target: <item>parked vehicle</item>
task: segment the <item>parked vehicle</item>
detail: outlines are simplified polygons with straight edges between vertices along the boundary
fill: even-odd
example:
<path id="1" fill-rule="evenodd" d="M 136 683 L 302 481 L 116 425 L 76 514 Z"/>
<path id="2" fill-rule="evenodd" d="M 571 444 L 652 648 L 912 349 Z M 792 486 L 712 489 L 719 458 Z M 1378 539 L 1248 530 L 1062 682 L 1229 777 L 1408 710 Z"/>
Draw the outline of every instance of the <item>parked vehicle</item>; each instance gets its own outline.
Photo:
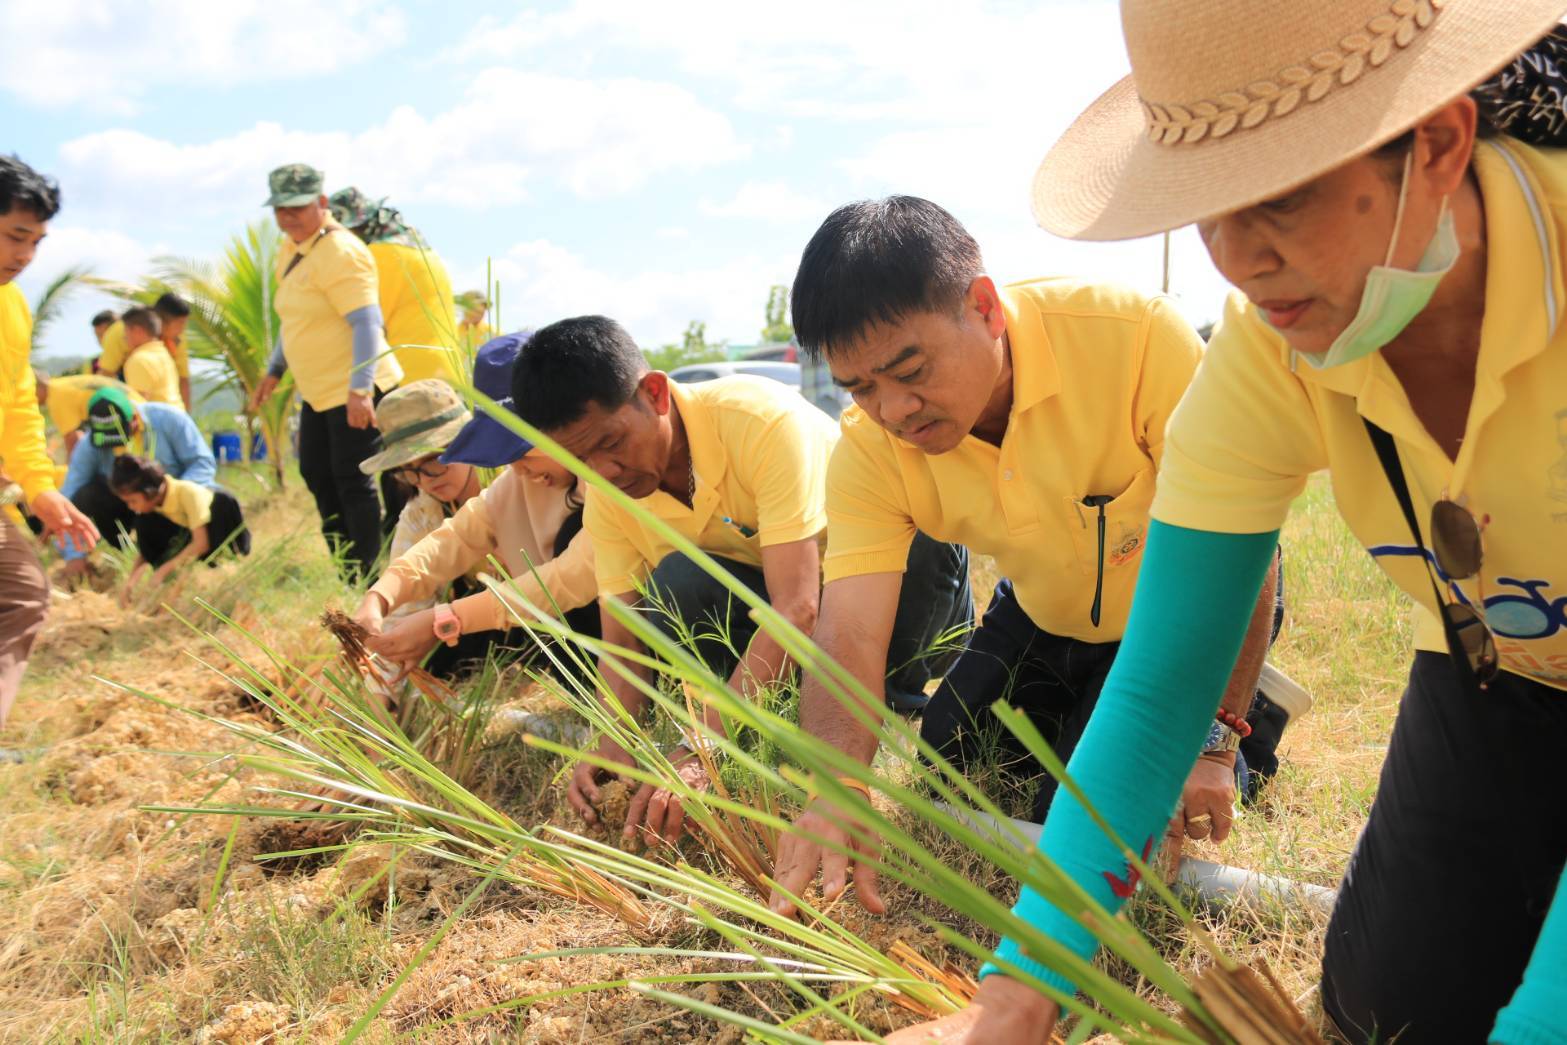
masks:
<path id="1" fill-rule="evenodd" d="M 711 363 L 691 364 L 674 369 L 669 376 L 683 383 L 697 383 L 723 377 L 744 374 L 768 378 L 799 389 L 801 382 L 801 372 L 798 364 L 785 362 L 759 361 L 716 361 Z"/>

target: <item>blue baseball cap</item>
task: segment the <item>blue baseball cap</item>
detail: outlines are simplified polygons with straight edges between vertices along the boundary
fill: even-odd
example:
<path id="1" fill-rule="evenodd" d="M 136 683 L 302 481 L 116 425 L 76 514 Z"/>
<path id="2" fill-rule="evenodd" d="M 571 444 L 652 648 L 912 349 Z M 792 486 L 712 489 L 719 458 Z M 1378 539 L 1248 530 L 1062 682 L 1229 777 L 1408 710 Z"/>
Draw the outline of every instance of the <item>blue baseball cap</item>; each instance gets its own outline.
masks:
<path id="1" fill-rule="evenodd" d="M 472 418 L 457 434 L 441 457 L 442 463 L 460 463 L 489 468 L 500 468 L 520 459 L 533 448 L 533 444 L 500 423 L 476 406 Z M 511 409 L 513 404 L 510 385 L 512 367 L 521 349 L 531 337 L 531 330 L 498 336 L 484 344 L 477 352 L 472 381 L 475 388 L 504 408 Z"/>

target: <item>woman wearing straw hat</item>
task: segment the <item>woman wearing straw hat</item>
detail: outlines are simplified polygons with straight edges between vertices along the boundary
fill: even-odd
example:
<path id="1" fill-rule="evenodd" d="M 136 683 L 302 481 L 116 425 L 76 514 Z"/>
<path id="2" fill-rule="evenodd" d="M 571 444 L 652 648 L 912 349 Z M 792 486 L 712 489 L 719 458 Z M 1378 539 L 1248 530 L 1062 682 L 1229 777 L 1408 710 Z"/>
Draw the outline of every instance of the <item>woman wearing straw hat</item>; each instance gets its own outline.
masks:
<path id="1" fill-rule="evenodd" d="M 465 416 L 460 432 L 441 431 L 448 443 L 438 465 L 425 457 L 426 467 L 505 469 L 498 478 L 411 547 L 395 555 L 380 579 L 369 589 L 354 616 L 372 633 L 367 645 L 373 651 L 402 665 L 416 664 L 444 641 L 431 663 L 452 665 L 483 656 L 493 646 L 531 646 L 532 640 L 513 618 L 528 611 L 520 603 L 511 608 L 494 590 L 474 585 L 452 592 L 460 597 L 436 603 L 435 592 L 469 574 L 492 570 L 491 557 L 499 561 L 513 588 L 535 606 L 558 608 L 573 631 L 597 637 L 599 632 L 592 541 L 582 528 L 583 501 L 574 476 L 487 414 Z M 509 408 L 511 368 L 526 335 L 507 335 L 490 341 L 478 352 L 473 375 L 474 388 Z M 411 604 L 431 607 L 390 620 Z M 395 394 L 383 401 L 382 417 Z"/>
<path id="2" fill-rule="evenodd" d="M 1068 772 L 1132 848 L 1160 833 L 1213 717 L 1234 654 L 1290 504 L 1312 472 L 1327 468 L 1348 527 L 1417 606 L 1416 650 L 1376 797 L 1327 932 L 1321 996 L 1325 1013 L 1348 1040 L 1567 1042 L 1567 897 L 1559 884 L 1567 851 L 1567 794 L 1559 775 L 1567 738 L 1567 153 L 1528 147 L 1562 127 L 1553 39 L 1544 41 L 1478 93 L 1504 133 L 1478 119 L 1472 90 L 1553 26 L 1567 6 L 1562 0 L 1319 0 L 1308 5 L 1232 0 L 1122 0 L 1132 74 L 1095 102 L 1046 157 L 1035 183 L 1034 213 L 1050 232 L 1082 239 L 1125 239 L 1196 223 L 1216 266 L 1238 289 L 1170 429 L 1137 594 L 1122 651 Z M 1037 987 L 1070 993 L 1071 983 L 1004 940 L 970 1010 L 888 1040 L 1046 1041 L 1059 1010 Z M 1054 804 L 1041 843 L 1047 856 L 1113 911 L 1133 873 L 1074 798 Z M 1040 935 L 1088 958 L 1095 940 L 1074 918 L 1026 889 L 1014 912 Z M 1118 752 L 1148 752 L 1133 780 Z"/>
<path id="3" fill-rule="evenodd" d="M 383 451 L 361 463 L 362 472 L 372 476 L 388 473 L 412 492 L 398 517 L 391 541 L 389 561 L 396 561 L 481 492 L 480 470 L 466 463 L 442 463 L 441 456 L 472 417 L 458 393 L 444 380 L 429 378 L 402 385 L 384 398 L 376 410 L 382 431 Z M 388 612 L 383 623 L 391 625 L 436 605 L 438 592 L 431 592 L 426 598 L 406 600 Z M 477 589 L 476 582 L 461 576 L 452 579 L 450 594 L 468 594 Z M 437 663 L 430 669 L 437 674 L 456 664 Z"/>

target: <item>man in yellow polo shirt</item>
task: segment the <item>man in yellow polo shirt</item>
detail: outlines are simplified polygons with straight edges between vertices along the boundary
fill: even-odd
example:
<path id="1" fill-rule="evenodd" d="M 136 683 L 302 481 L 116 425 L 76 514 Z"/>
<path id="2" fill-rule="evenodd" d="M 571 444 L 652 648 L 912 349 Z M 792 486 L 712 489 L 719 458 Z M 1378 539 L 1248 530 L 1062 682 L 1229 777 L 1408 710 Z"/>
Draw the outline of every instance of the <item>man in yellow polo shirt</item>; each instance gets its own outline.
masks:
<path id="1" fill-rule="evenodd" d="M 825 355 L 835 382 L 852 394 L 857 405 L 844 413 L 828 482 L 829 546 L 817 643 L 874 692 L 882 676 L 904 555 L 916 528 L 994 557 L 1002 575 L 980 628 L 925 710 L 921 735 L 956 767 L 968 768 L 992 752 L 1004 773 L 1040 778 L 1032 819 L 1043 820 L 1055 783 L 988 710 L 1001 697 L 1028 715 L 1065 761 L 1078 740 L 1110 667 L 1127 620 L 1168 420 L 1201 359 L 1201 340 L 1167 300 L 1071 279 L 1045 279 L 998 288 L 985 273 L 978 245 L 949 213 L 925 199 L 895 197 L 847 205 L 830 215 L 805 249 L 791 296 L 796 337 L 805 353 Z M 825 837 L 870 853 L 870 837 L 850 831 L 837 809 L 819 798 L 808 806 L 780 847 L 776 878 L 798 896 L 822 865 L 824 895 L 837 896 L 846 886 L 849 860 L 812 839 Z M 1224 837 L 1232 813 L 1235 749 L 1216 737 L 1212 759 L 1201 760 L 1188 789 L 1185 826 L 1190 837 Z M 809 678 L 802 689 L 801 727 L 868 764 L 878 750 L 878 736 Z M 1274 614 L 1273 591 L 1264 592 L 1225 705 L 1241 716 L 1251 709 Z M 881 911 L 873 870 L 861 862 L 853 875 L 861 904 Z M 793 906 L 779 893 L 773 899 L 779 911 Z"/>
<path id="2" fill-rule="evenodd" d="M 512 372 L 513 409 L 706 553 L 803 631 L 809 632 L 816 620 L 820 588 L 820 545 L 826 526 L 826 467 L 838 433 L 831 421 L 788 386 L 758 377 L 736 377 L 684 386 L 653 370 L 626 330 L 601 315 L 559 321 L 536 332 L 523 347 Z M 785 676 L 790 664 L 780 644 L 757 628 L 730 592 L 627 511 L 590 489 L 584 511 L 584 527 L 592 538 L 600 598 L 639 604 L 646 595 L 662 610 L 653 617 L 671 636 L 693 635 L 692 649 L 714 672 L 727 675 L 735 691 L 748 696 Z M 909 571 L 908 597 L 889 631 L 898 670 L 883 673 L 891 702 L 910 711 L 924 704 L 924 685 L 943 670 L 955 650 L 937 649 L 939 637 L 964 628 L 973 617 L 964 550 L 911 534 L 897 563 Z M 634 798 L 623 830 L 631 836 L 646 815 L 646 831 L 670 841 L 679 837 L 683 815 L 677 800 L 646 787 Z M 590 822 L 602 772 L 584 762 L 575 769 L 567 797 Z M 636 686 L 606 667 L 604 675 L 616 700 L 635 715 L 647 706 Z M 603 638 L 610 644 L 639 649 L 638 640 L 608 612 L 602 612 Z M 701 766 L 686 752 L 671 757 L 691 783 L 701 780 Z M 598 754 L 629 765 L 630 756 L 606 739 Z M 708 712 L 708 725 L 723 730 L 716 712 Z"/>
<path id="3" fill-rule="evenodd" d="M 148 402 L 159 402 L 185 409 L 180 392 L 178 370 L 167 347 L 161 339 L 161 321 L 151 309 L 135 308 L 127 311 L 122 318 L 128 353 L 123 365 L 124 383 Z"/>
<path id="4" fill-rule="evenodd" d="M 404 372 L 404 384 L 432 377 L 456 386 L 462 383 L 459 376 L 468 368 L 459 362 L 455 348 L 457 333 L 452 322 L 455 309 L 450 282 L 443 263 L 417 230 L 405 224 L 399 211 L 386 205 L 386 200 L 372 201 L 354 186 L 333 193 L 329 201 L 333 216 L 367 245 L 377 268 L 379 301 L 387 340 Z"/>
<path id="5" fill-rule="evenodd" d="M 38 403 L 63 437 L 68 457 L 81 435 L 81 430 L 87 419 L 88 403 L 94 393 L 104 388 L 119 387 L 136 403 L 144 402 L 143 398 L 127 386 L 111 377 L 101 374 L 70 374 L 53 377 L 35 369 L 36 396 Z"/>
<path id="6" fill-rule="evenodd" d="M 486 320 L 490 303 L 486 294 L 479 290 L 469 290 L 457 299 L 456 303 L 462 314 L 457 330 L 460 345 L 471 355 L 497 335 L 494 329 Z"/>

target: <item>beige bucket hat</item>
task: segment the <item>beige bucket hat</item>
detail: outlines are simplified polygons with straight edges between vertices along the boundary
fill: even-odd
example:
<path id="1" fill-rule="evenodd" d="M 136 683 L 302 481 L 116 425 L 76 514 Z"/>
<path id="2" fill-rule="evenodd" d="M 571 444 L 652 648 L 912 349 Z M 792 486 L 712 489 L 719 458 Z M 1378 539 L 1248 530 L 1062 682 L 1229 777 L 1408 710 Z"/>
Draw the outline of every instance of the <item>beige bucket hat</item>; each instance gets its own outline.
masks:
<path id="1" fill-rule="evenodd" d="M 1033 211 L 1040 225 L 1056 235 L 1083 240 L 1119 240 L 1166 231 L 1271 199 L 1397 137 L 1431 113 L 1478 85 L 1545 34 L 1567 10 L 1564 0 L 1121 0 L 1123 28 L 1132 71 L 1084 112 L 1044 158 L 1033 183 Z"/>
<path id="2" fill-rule="evenodd" d="M 381 433 L 383 451 L 361 462 L 362 473 L 373 474 L 401 466 L 419 458 L 444 451 L 472 416 L 456 391 L 443 380 L 430 378 L 403 385 L 385 396 L 376 407 L 377 423 Z"/>

